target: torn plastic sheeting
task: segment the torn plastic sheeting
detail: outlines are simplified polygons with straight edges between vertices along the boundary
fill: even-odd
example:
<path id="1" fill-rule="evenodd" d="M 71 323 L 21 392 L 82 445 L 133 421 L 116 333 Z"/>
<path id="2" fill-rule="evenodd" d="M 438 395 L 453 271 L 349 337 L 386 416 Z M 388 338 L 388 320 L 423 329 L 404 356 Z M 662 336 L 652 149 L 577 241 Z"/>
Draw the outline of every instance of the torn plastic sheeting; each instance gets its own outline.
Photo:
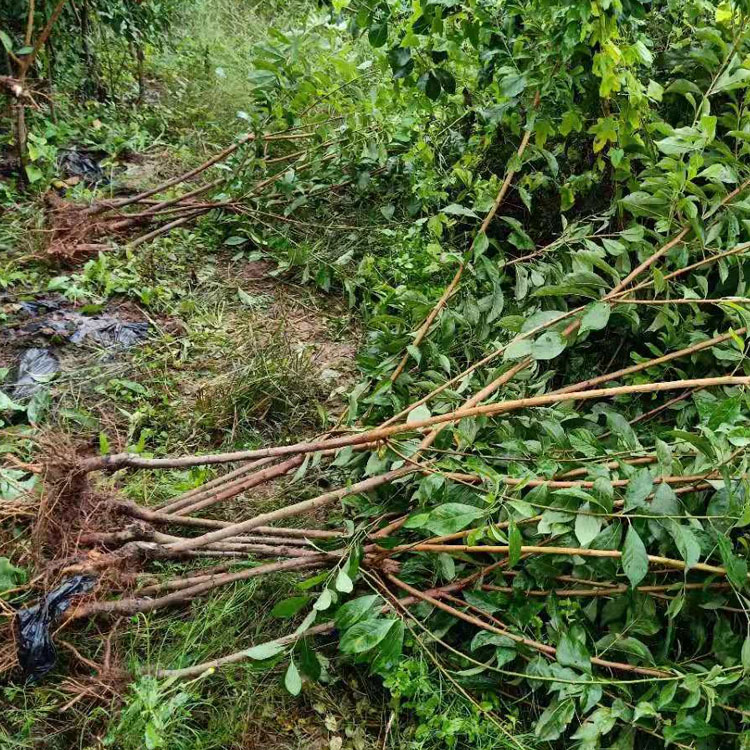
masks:
<path id="1" fill-rule="evenodd" d="M 37 682 L 55 666 L 57 654 L 51 635 L 50 629 L 70 606 L 73 597 L 88 592 L 93 588 L 96 578 L 80 575 L 65 580 L 61 585 L 46 595 L 34 606 L 16 612 L 17 645 L 18 659 L 28 682 Z"/>
<path id="2" fill-rule="evenodd" d="M 58 359 L 47 349 L 37 348 L 31 348 L 24 353 L 19 363 L 17 376 L 13 391 L 14 397 L 21 400 L 33 397 L 36 393 L 45 388 L 50 381 L 60 370 Z"/>
<path id="3" fill-rule="evenodd" d="M 84 182 L 90 185 L 107 185 L 109 181 L 100 165 L 88 154 L 74 149 L 66 149 L 61 151 L 58 160 L 59 167 L 68 177 L 78 177 Z"/>
<path id="4" fill-rule="evenodd" d="M 145 322 L 122 322 L 111 316 L 85 317 L 81 316 L 76 329 L 70 337 L 70 341 L 75 344 L 81 344 L 87 337 L 104 346 L 116 346 L 129 349 L 147 336 L 149 323 Z"/>
<path id="5" fill-rule="evenodd" d="M 97 315 L 85 315 L 75 310 L 61 309 L 61 303 L 56 300 L 39 300 L 32 302 L 22 302 L 20 306 L 22 311 L 34 319 L 22 329 L 27 334 L 40 334 L 50 336 L 62 336 L 78 346 L 88 339 L 106 347 L 128 349 L 147 337 L 149 325 L 148 321 L 124 321 L 116 315 L 104 313 Z"/>
<path id="6" fill-rule="evenodd" d="M 33 316 L 37 316 L 43 313 L 58 310 L 61 306 L 61 301 L 52 299 L 42 299 L 44 300 L 28 301 L 22 301 L 19 308 L 29 315 Z"/>

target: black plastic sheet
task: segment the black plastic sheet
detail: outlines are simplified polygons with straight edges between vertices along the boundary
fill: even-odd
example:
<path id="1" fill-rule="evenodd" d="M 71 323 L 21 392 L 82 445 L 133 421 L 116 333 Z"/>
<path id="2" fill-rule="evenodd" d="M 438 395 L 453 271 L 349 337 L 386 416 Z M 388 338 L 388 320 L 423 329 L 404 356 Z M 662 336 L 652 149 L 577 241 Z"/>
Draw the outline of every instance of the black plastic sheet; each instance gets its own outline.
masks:
<path id="1" fill-rule="evenodd" d="M 53 377 L 59 372 L 60 368 L 58 360 L 48 349 L 38 348 L 32 348 L 25 351 L 20 360 L 16 379 L 13 390 L 14 397 L 20 400 L 30 399 L 38 392 L 44 389 Z"/>
<path id="2" fill-rule="evenodd" d="M 109 182 L 103 170 L 95 159 L 95 154 L 92 152 L 81 151 L 77 149 L 64 149 L 59 152 L 58 163 L 61 171 L 68 177 L 77 177 L 87 184 L 92 185 L 105 185 Z"/>
<path id="3" fill-rule="evenodd" d="M 92 589 L 96 578 L 80 575 L 65 580 L 61 585 L 46 595 L 34 606 L 16 611 L 17 646 L 18 659 L 28 682 L 37 682 L 55 666 L 57 654 L 51 635 L 50 630 L 69 607 L 73 598 Z"/>

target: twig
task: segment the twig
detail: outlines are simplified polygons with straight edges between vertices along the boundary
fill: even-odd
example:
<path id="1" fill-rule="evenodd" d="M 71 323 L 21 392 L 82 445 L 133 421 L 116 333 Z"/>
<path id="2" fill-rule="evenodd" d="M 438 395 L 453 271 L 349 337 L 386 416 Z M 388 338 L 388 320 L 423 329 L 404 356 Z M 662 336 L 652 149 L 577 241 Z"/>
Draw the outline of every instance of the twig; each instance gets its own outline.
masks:
<path id="1" fill-rule="evenodd" d="M 132 615 L 138 613 L 150 612 L 161 608 L 183 604 L 202 594 L 227 584 L 259 576 L 287 570 L 299 570 L 319 567 L 327 561 L 327 555 L 318 555 L 314 558 L 301 560 L 295 559 L 271 563 L 235 572 L 213 576 L 208 580 L 170 594 L 154 599 L 138 597 L 104 602 L 92 602 L 75 607 L 65 613 L 64 620 L 74 620 L 102 614 Z"/>

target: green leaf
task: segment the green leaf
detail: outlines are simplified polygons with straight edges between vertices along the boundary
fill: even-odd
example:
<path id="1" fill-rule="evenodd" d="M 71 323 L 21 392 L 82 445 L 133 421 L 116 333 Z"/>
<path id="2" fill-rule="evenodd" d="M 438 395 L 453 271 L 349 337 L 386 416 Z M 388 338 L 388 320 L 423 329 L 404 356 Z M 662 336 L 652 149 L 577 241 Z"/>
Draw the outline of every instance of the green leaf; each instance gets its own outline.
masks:
<path id="1" fill-rule="evenodd" d="M 3 46 L 6 51 L 13 51 L 13 43 L 9 35 L 4 31 L 0 28 L 0 42 Z"/>
<path id="2" fill-rule="evenodd" d="M 657 82 L 653 80 L 649 80 L 646 92 L 646 96 L 650 99 L 657 102 L 661 102 L 663 96 L 664 90 L 662 86 Z"/>
<path id="3" fill-rule="evenodd" d="M 337 591 L 344 593 L 348 593 L 352 592 L 354 587 L 351 579 L 346 570 L 342 566 L 339 570 L 334 584 Z"/>
<path id="4" fill-rule="evenodd" d="M 686 564 L 688 569 L 692 568 L 699 560 L 701 549 L 700 545 L 692 531 L 689 527 L 681 525 L 671 518 L 667 526 L 683 560 Z"/>
<path id="5" fill-rule="evenodd" d="M 487 646 L 498 646 L 504 648 L 515 649 L 517 644 L 512 639 L 505 635 L 494 633 L 484 630 L 478 630 L 471 641 L 470 647 L 470 651 L 475 651 L 480 648 Z"/>
<path id="6" fill-rule="evenodd" d="M 0 593 L 14 588 L 25 580 L 26 575 L 24 570 L 12 565 L 8 557 L 0 557 Z"/>
<path id="7" fill-rule="evenodd" d="M 526 79 L 524 75 L 513 74 L 509 75 L 499 81 L 500 89 L 504 97 L 511 98 L 515 97 L 519 94 L 526 88 Z"/>
<path id="8" fill-rule="evenodd" d="M 750 69 L 740 67 L 731 72 L 728 66 L 719 77 L 713 87 L 713 91 L 717 93 L 734 90 L 745 87 L 750 83 Z"/>
<path id="9" fill-rule="evenodd" d="M 748 566 L 746 560 L 735 555 L 732 548 L 732 542 L 727 536 L 721 535 L 717 535 L 717 542 L 722 561 L 726 571 L 728 580 L 735 586 L 739 588 L 745 588 L 748 583 Z"/>
<path id="10" fill-rule="evenodd" d="M 273 642 L 266 642 L 252 647 L 245 652 L 245 655 L 252 660 L 261 661 L 271 658 L 283 652 L 285 648 L 281 645 Z"/>
<path id="11" fill-rule="evenodd" d="M 291 659 L 284 678 L 284 686 L 291 695 L 296 696 L 301 692 L 302 686 L 302 682 L 301 677 L 293 661 Z"/>
<path id="12" fill-rule="evenodd" d="M 743 671 L 746 675 L 750 670 L 750 634 L 745 639 L 742 646 L 741 651 L 741 662 L 743 669 Z"/>
<path id="13" fill-rule="evenodd" d="M 407 416 L 406 423 L 409 424 L 429 419 L 432 416 L 430 410 L 425 403 L 416 407 L 409 412 Z"/>
<path id="14" fill-rule="evenodd" d="M 453 203 L 443 208 L 442 212 L 447 214 L 470 217 L 473 218 L 479 218 L 474 211 L 463 206 L 455 203 Z"/>
<path id="15" fill-rule="evenodd" d="M 368 31 L 368 39 L 372 47 L 377 48 L 384 46 L 386 44 L 388 37 L 388 25 L 387 20 L 384 20 L 371 25 Z"/>
<path id="16" fill-rule="evenodd" d="M 371 612 L 374 606 L 379 599 L 378 595 L 367 595 L 352 600 L 339 607 L 334 617 L 335 624 L 339 630 L 346 630 L 358 622 L 366 618 Z"/>
<path id="17" fill-rule="evenodd" d="M 473 248 L 476 256 L 478 256 L 484 253 L 488 249 L 489 245 L 489 241 L 485 232 L 480 232 L 476 237 L 473 244 Z"/>
<path id="18" fill-rule="evenodd" d="M 35 183 L 43 178 L 43 172 L 36 165 L 32 164 L 25 164 L 25 170 L 29 183 Z"/>
<path id="19" fill-rule="evenodd" d="M 580 626 L 576 625 L 565 631 L 558 642 L 556 656 L 557 660 L 561 665 L 575 668 L 587 672 L 591 672 L 591 666 L 590 655 L 586 646 L 585 630 Z"/>
<path id="20" fill-rule="evenodd" d="M 653 664 L 655 660 L 648 647 L 641 641 L 633 637 L 624 635 L 616 632 L 607 635 L 597 641 L 596 646 L 599 653 L 606 652 L 612 650 L 623 652 L 636 657 L 641 661 L 647 662 Z"/>
<path id="21" fill-rule="evenodd" d="M 504 360 L 515 360 L 522 359 L 530 355 L 532 350 L 532 342 L 528 339 L 514 339 L 506 348 L 504 354 Z"/>
<path id="22" fill-rule="evenodd" d="M 326 588 L 321 592 L 318 598 L 313 605 L 313 609 L 317 611 L 323 611 L 329 608 L 333 602 L 333 595 L 330 589 Z"/>
<path id="23" fill-rule="evenodd" d="M 702 95 L 702 92 L 696 84 L 686 79 L 677 79 L 665 89 L 665 93 L 676 93 L 681 94 L 692 93 L 698 95 Z"/>
<path id="24" fill-rule="evenodd" d="M 238 246 L 247 243 L 249 240 L 249 238 L 235 235 L 236 236 L 231 236 L 224 240 L 224 246 Z"/>
<path id="25" fill-rule="evenodd" d="M 297 614 L 310 600 L 310 596 L 297 596 L 284 599 L 276 604 L 271 611 L 272 616 L 285 619 L 290 618 Z"/>
<path id="26" fill-rule="evenodd" d="M 322 671 L 321 664 L 316 653 L 310 646 L 307 639 L 303 638 L 298 641 L 295 653 L 299 660 L 299 672 L 313 680 L 319 680 Z"/>
<path id="27" fill-rule="evenodd" d="M 553 701 L 544 711 L 537 722 L 535 728 L 535 734 L 541 740 L 546 742 L 557 740 L 563 733 L 573 718 L 575 713 L 575 702 L 571 699 L 567 699 L 561 702 Z"/>
<path id="28" fill-rule="evenodd" d="M 373 671 L 379 674 L 387 675 L 392 672 L 397 665 L 402 653 L 405 628 L 404 623 L 400 620 L 394 622 L 384 639 L 379 643 L 376 651 L 376 655 L 372 664 Z"/>
<path id="29" fill-rule="evenodd" d="M 100 455 L 105 455 L 109 454 L 110 450 L 110 445 L 107 437 L 104 432 L 99 432 L 99 449 Z"/>
<path id="30" fill-rule="evenodd" d="M 398 46 L 392 48 L 388 53 L 388 61 L 394 75 L 394 79 L 404 78 L 411 73 L 414 67 L 414 63 L 411 54 L 411 49 Z"/>
<path id="31" fill-rule="evenodd" d="M 456 90 L 456 82 L 454 77 L 446 68 L 435 68 L 433 72 L 440 84 L 443 91 L 450 95 L 454 94 Z"/>
<path id="32" fill-rule="evenodd" d="M 485 512 L 483 509 L 460 503 L 445 503 L 431 511 L 425 524 L 426 528 L 437 535 L 445 535 L 460 531 L 479 518 L 483 516 Z"/>
<path id="33" fill-rule="evenodd" d="M 559 131 L 562 136 L 567 136 L 571 131 L 580 132 L 583 128 L 583 121 L 577 111 L 573 110 L 567 110 L 562 116 L 561 123 L 559 127 Z"/>
<path id="34" fill-rule="evenodd" d="M 421 352 L 417 346 L 413 345 L 408 345 L 406 348 L 407 351 L 419 366 L 421 362 L 422 357 Z"/>
<path id="35" fill-rule="evenodd" d="M 508 567 L 511 568 L 515 566 L 520 559 L 521 555 L 522 542 L 523 542 L 521 533 L 515 521 L 511 521 L 509 526 L 508 535 L 509 544 L 508 563 Z"/>
<path id="36" fill-rule="evenodd" d="M 437 555 L 438 569 L 443 580 L 450 581 L 454 579 L 456 575 L 455 562 L 453 557 L 446 553 L 441 553 Z"/>
<path id="37" fill-rule="evenodd" d="M 625 495 L 625 503 L 624 507 L 626 511 L 636 508 L 641 508 L 646 507 L 646 500 L 653 491 L 653 478 L 648 468 L 639 469 L 630 479 Z"/>
<path id="38" fill-rule="evenodd" d="M 601 517 L 584 513 L 579 513 L 576 515 L 575 528 L 575 535 L 582 547 L 587 547 L 590 543 L 601 532 L 602 521 Z M 591 507 L 588 502 L 582 506 L 581 511 L 591 512 Z"/>
<path id="39" fill-rule="evenodd" d="M 440 96 L 442 87 L 438 78 L 433 71 L 428 71 L 420 76 L 417 83 L 417 87 L 425 93 L 428 98 L 434 101 Z"/>
<path id="40" fill-rule="evenodd" d="M 566 345 L 565 339 L 559 333 L 552 331 L 547 331 L 533 342 L 530 349 L 531 356 L 536 360 L 541 360 L 543 361 L 550 360 L 558 356 L 565 349 Z"/>
<path id="41" fill-rule="evenodd" d="M 343 653 L 356 654 L 368 651 L 378 645 L 386 636 L 396 621 L 388 619 L 369 619 L 358 622 L 346 630 L 339 642 L 339 648 Z"/>
<path id="42" fill-rule="evenodd" d="M 657 438 L 655 440 L 656 453 L 659 464 L 659 468 L 662 474 L 667 475 L 671 474 L 673 463 L 673 456 L 671 448 L 668 444 Z"/>
<path id="43" fill-rule="evenodd" d="M 622 564 L 625 574 L 629 580 L 632 587 L 638 586 L 648 572 L 648 559 L 646 549 L 640 537 L 631 525 L 627 532 L 622 553 Z"/>
<path id="44" fill-rule="evenodd" d="M 145 724 L 144 735 L 144 739 L 146 750 L 156 750 L 164 746 L 163 738 L 160 730 L 152 720 L 150 720 Z"/>
<path id="45" fill-rule="evenodd" d="M 15 402 L 6 394 L 2 391 L 0 391 L 0 412 L 9 411 L 22 411 L 26 408 L 24 406 Z"/>
<path id="46" fill-rule="evenodd" d="M 610 305 L 606 302 L 600 301 L 587 306 L 581 319 L 580 328 L 581 333 L 588 331 L 597 331 L 603 329 L 607 324 L 609 320 L 611 310 Z"/>

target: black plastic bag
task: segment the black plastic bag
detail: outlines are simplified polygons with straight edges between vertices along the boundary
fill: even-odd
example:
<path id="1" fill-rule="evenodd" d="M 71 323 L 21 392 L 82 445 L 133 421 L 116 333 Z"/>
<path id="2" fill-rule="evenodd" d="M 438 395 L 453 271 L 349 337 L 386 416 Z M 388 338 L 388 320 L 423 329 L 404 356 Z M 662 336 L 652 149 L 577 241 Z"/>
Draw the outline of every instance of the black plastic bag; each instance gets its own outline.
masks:
<path id="1" fill-rule="evenodd" d="M 30 398 L 39 391 L 44 389 L 52 378 L 60 371 L 58 359 L 47 349 L 31 348 L 24 353 L 19 364 L 17 377 L 13 392 L 15 398 L 22 400 Z"/>
<path id="2" fill-rule="evenodd" d="M 17 648 L 18 659 L 28 682 L 37 682 L 55 666 L 57 653 L 50 634 L 50 628 L 69 607 L 74 596 L 88 592 L 94 585 L 96 578 L 80 575 L 65 580 L 62 584 L 45 596 L 34 606 L 24 609 L 18 610 L 16 614 Z"/>
<path id="3" fill-rule="evenodd" d="M 68 177 L 78 177 L 85 183 L 89 185 L 107 185 L 109 181 L 101 167 L 93 157 L 95 156 L 94 152 L 80 151 L 76 149 L 64 149 L 59 152 L 58 161 L 60 170 Z"/>
<path id="4" fill-rule="evenodd" d="M 105 347 L 119 348 L 126 349 L 136 345 L 148 335 L 149 324 L 145 322 L 123 322 L 110 315 L 103 315 L 94 317 L 85 317 L 81 316 L 76 329 L 70 337 L 71 343 L 80 344 L 88 338 Z"/>

